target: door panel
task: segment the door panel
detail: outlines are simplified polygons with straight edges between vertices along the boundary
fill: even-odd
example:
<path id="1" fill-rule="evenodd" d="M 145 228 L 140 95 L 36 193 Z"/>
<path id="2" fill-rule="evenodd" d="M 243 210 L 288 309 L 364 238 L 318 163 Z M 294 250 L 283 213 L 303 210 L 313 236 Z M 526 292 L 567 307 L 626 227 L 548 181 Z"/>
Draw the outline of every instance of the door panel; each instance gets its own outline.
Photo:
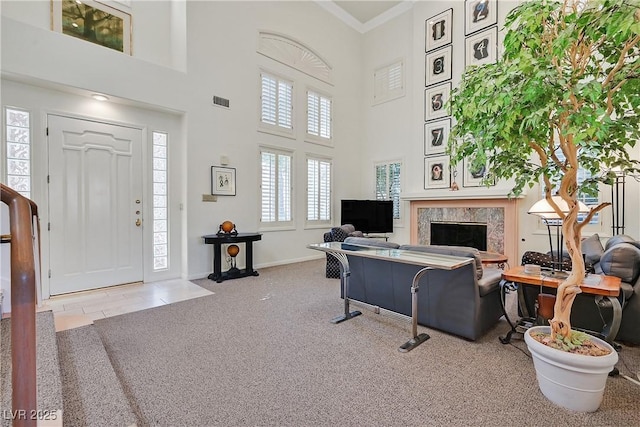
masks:
<path id="1" fill-rule="evenodd" d="M 115 125 L 53 115 L 48 115 L 50 231 L 50 291 L 52 295 L 139 281 L 143 280 L 142 229 L 142 185 L 141 154 L 142 130 Z"/>

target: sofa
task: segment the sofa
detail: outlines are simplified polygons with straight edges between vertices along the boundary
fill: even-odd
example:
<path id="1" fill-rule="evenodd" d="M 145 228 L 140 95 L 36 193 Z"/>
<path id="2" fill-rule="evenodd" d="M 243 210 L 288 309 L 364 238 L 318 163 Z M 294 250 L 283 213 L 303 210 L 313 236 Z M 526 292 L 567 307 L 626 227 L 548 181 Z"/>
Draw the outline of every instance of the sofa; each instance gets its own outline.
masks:
<path id="1" fill-rule="evenodd" d="M 503 313 L 500 301 L 499 285 L 502 270 L 495 268 L 483 268 L 477 249 L 468 247 L 425 245 L 399 245 L 393 242 L 375 241 L 366 238 L 346 237 L 345 244 L 391 248 L 472 258 L 474 262 L 453 270 L 431 270 L 422 276 L 419 283 L 418 302 L 418 324 L 443 331 L 470 340 L 476 340 L 497 323 Z M 350 267 L 349 298 L 411 317 L 411 287 L 415 274 L 424 267 L 418 265 L 347 255 Z"/>
<path id="2" fill-rule="evenodd" d="M 363 237 L 363 232 L 355 230 L 355 227 L 351 224 L 345 224 L 339 227 L 332 227 L 329 231 L 324 233 L 323 238 L 324 242 L 343 242 L 348 236 L 359 237 Z M 340 265 L 338 260 L 334 257 L 326 253 L 326 263 L 325 274 L 327 278 L 340 278 Z"/>
<path id="3" fill-rule="evenodd" d="M 618 298 L 623 309 L 620 328 L 614 340 L 634 344 L 640 344 L 640 242 L 628 235 L 619 235 L 610 237 L 603 248 L 599 235 L 595 234 L 583 240 L 582 245 L 582 251 L 587 265 L 591 265 L 595 273 L 621 277 L 621 292 Z M 605 321 L 611 318 L 611 304 L 603 300 L 597 305 L 592 295 L 578 294 L 574 302 L 571 318 L 572 326 L 582 329 L 593 331 L 602 331 Z M 529 313 L 534 313 L 536 296 L 540 291 L 555 294 L 555 290 L 544 287 L 543 289 L 527 286 L 525 290 L 525 302 Z"/>

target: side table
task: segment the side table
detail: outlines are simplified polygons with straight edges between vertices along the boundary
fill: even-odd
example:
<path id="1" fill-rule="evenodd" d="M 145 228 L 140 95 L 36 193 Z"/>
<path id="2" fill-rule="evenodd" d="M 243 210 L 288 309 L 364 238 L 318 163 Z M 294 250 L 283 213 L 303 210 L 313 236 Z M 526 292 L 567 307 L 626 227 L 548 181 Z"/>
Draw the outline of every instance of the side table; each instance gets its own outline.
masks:
<path id="1" fill-rule="evenodd" d="M 206 244 L 214 244 L 214 255 L 213 259 L 214 269 L 213 273 L 208 276 L 209 279 L 214 280 L 218 283 L 228 279 L 232 279 L 250 276 L 257 276 L 260 274 L 253 269 L 253 259 L 252 242 L 261 240 L 261 234 L 257 233 L 239 233 L 233 234 L 214 234 L 202 236 Z M 245 269 L 222 272 L 222 252 L 221 248 L 222 244 L 233 244 L 236 243 L 245 243 Z"/>

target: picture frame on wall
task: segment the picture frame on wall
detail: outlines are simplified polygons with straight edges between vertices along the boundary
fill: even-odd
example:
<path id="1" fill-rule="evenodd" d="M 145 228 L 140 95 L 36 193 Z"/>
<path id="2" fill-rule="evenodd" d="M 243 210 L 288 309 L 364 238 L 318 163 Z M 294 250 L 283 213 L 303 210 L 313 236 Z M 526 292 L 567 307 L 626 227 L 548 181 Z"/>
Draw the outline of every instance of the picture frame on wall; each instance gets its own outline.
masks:
<path id="1" fill-rule="evenodd" d="M 452 35 L 453 9 L 449 9 L 441 13 L 430 18 L 425 21 L 425 53 L 451 43 L 452 41 Z"/>
<path id="2" fill-rule="evenodd" d="M 446 155 L 438 155 L 440 156 L 425 157 L 424 162 L 424 188 L 429 189 L 450 188 L 450 158 Z"/>
<path id="3" fill-rule="evenodd" d="M 497 0 L 465 0 L 465 35 L 469 35 L 492 25 L 497 25 Z"/>
<path id="4" fill-rule="evenodd" d="M 425 123 L 424 130 L 424 156 L 440 154 L 445 153 L 451 127 L 451 118 L 445 118 L 447 119 L 438 120 Z"/>
<path id="5" fill-rule="evenodd" d="M 211 166 L 211 195 L 221 195 L 236 196 L 236 168 L 231 168 L 219 166 Z"/>
<path id="6" fill-rule="evenodd" d="M 452 45 L 444 48 L 425 54 L 425 86 L 429 86 L 449 80 L 452 78 Z"/>
<path id="7" fill-rule="evenodd" d="M 78 2 L 74 0 L 62 0 L 60 1 L 52 1 L 51 7 L 52 17 L 52 29 L 58 32 L 131 55 L 131 15 L 123 11 L 100 2 L 89 0 Z"/>
<path id="8" fill-rule="evenodd" d="M 474 168 L 471 163 L 471 159 L 465 158 L 463 161 L 463 187 L 475 187 L 486 186 L 483 182 L 487 171 L 487 165 L 485 165 L 480 168 Z M 495 181 L 490 184 L 491 185 L 495 185 Z"/>
<path id="9" fill-rule="evenodd" d="M 493 27 L 477 33 L 466 38 L 465 42 L 466 62 L 466 66 L 479 65 L 494 63 L 497 61 L 498 49 L 498 45 L 497 41 L 498 35 L 497 25 Z"/>
<path id="10" fill-rule="evenodd" d="M 425 110 L 425 121 L 430 121 L 448 116 L 446 106 L 449 100 L 452 84 L 450 82 L 430 87 L 425 89 L 425 97 L 424 104 Z"/>

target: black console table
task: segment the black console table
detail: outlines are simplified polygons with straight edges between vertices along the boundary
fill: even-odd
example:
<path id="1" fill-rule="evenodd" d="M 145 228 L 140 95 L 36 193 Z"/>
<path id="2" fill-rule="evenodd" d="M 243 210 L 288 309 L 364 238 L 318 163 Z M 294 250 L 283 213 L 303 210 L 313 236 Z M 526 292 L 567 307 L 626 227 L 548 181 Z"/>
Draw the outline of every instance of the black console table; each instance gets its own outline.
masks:
<path id="1" fill-rule="evenodd" d="M 253 263 L 252 242 L 261 240 L 261 234 L 257 233 L 239 233 L 235 234 L 213 234 L 203 236 L 206 244 L 214 244 L 214 272 L 208 276 L 209 279 L 214 280 L 219 283 L 224 280 L 250 276 L 257 276 L 260 274 L 253 269 Z M 236 243 L 245 243 L 245 269 L 233 269 L 223 272 L 221 268 L 222 255 L 221 244 L 234 244 Z"/>

